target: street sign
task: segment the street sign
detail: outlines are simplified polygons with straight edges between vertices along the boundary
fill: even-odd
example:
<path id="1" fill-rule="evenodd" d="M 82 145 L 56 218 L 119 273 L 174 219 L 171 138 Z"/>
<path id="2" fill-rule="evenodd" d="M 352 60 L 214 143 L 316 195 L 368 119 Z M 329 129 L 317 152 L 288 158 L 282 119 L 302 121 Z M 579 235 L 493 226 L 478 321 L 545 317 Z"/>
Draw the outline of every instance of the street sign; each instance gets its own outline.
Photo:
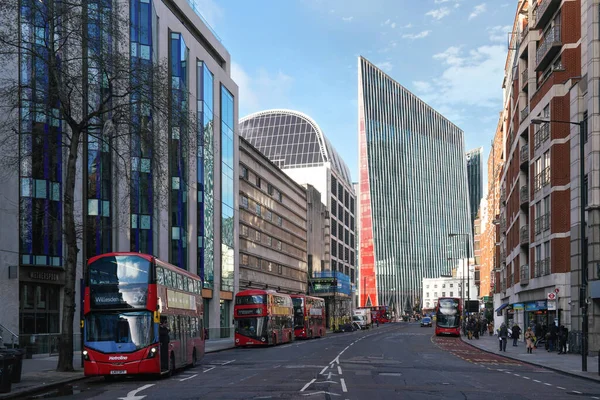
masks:
<path id="1" fill-rule="evenodd" d="M 559 293 L 559 288 L 556 288 L 555 291 L 555 293 Z"/>
<path id="2" fill-rule="evenodd" d="M 555 300 L 556 298 L 556 293 L 552 292 L 548 293 L 547 294 L 547 300 Z"/>

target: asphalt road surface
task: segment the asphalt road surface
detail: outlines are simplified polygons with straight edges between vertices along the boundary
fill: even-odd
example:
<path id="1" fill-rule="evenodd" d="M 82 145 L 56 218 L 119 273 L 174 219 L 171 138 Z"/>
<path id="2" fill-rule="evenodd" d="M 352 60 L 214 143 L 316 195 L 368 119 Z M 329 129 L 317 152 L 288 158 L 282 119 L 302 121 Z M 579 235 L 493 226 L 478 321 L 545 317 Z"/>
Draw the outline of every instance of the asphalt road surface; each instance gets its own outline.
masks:
<path id="1" fill-rule="evenodd" d="M 418 324 L 399 323 L 382 325 L 371 330 L 329 335 L 325 338 L 302 341 L 270 348 L 242 348 L 208 354 L 196 368 L 182 370 L 169 379 L 126 379 L 109 383 L 100 378 L 88 379 L 64 388 L 60 394 L 52 392 L 29 398 L 36 399 L 59 396 L 63 399 L 123 399 L 127 400 L 176 399 L 338 399 L 342 400 L 417 399 L 533 399 L 537 400 L 560 399 L 600 399 L 600 385 L 596 382 L 557 373 L 478 350 L 456 338 L 438 338 L 433 335 L 433 328 L 421 328 Z"/>

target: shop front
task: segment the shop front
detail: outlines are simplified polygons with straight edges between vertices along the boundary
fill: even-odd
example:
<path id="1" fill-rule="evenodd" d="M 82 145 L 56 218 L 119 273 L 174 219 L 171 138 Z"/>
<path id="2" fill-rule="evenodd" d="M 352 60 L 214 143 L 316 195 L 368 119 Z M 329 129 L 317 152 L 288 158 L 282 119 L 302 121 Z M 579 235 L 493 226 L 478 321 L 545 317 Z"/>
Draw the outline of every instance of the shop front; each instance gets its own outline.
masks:
<path id="1" fill-rule="evenodd" d="M 540 300 L 542 301 L 537 301 L 525 303 L 525 320 L 527 324 L 527 327 L 535 325 L 538 325 L 543 328 L 549 326 L 549 321 L 553 321 L 556 311 L 550 311 L 550 315 L 549 312 L 547 302 L 546 300 Z"/>

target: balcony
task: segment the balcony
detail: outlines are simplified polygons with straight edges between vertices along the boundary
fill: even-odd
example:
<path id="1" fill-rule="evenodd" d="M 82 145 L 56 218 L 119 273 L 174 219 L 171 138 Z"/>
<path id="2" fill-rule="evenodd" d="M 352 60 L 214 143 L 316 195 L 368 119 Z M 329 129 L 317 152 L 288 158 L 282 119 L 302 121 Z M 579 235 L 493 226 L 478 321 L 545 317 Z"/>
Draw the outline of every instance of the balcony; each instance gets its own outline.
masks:
<path id="1" fill-rule="evenodd" d="M 507 287 L 512 287 L 513 283 L 513 274 L 511 274 L 507 276 L 507 278 L 506 283 Z"/>
<path id="2" fill-rule="evenodd" d="M 528 68 L 526 68 L 521 72 L 520 86 L 522 90 L 527 91 L 528 85 Z"/>
<path id="3" fill-rule="evenodd" d="M 505 233 L 507 228 L 506 218 L 501 218 L 500 221 L 500 231 L 501 233 Z"/>
<path id="4" fill-rule="evenodd" d="M 545 259 L 541 261 L 541 269 L 542 275 L 550 275 L 551 271 L 550 266 L 550 258 L 545 258 Z"/>
<path id="5" fill-rule="evenodd" d="M 529 203 L 529 188 L 527 184 L 523 186 L 522 186 L 519 191 L 520 197 L 520 205 L 523 207 L 527 207 Z"/>
<path id="6" fill-rule="evenodd" d="M 544 0 L 535 8 L 533 12 L 533 16 L 532 27 L 535 29 L 541 29 L 547 25 L 551 18 L 554 13 L 558 8 L 560 6 L 561 0 Z"/>
<path id="7" fill-rule="evenodd" d="M 506 202 L 506 191 L 504 187 L 503 186 L 500 190 L 500 200 L 501 204 L 505 204 Z"/>
<path id="8" fill-rule="evenodd" d="M 528 144 L 525 144 L 521 146 L 520 153 L 520 163 L 521 167 L 528 167 L 529 159 L 529 148 Z"/>
<path id="9" fill-rule="evenodd" d="M 555 25 L 547 31 L 543 38 L 540 41 L 536 54 L 536 71 L 544 71 L 548 65 L 560 50 L 562 46 L 561 33 L 561 25 Z"/>
<path id="10" fill-rule="evenodd" d="M 520 228 L 520 242 L 522 246 L 527 246 L 529 243 L 529 225 L 527 224 Z"/>
<path id="11" fill-rule="evenodd" d="M 527 285 L 529 282 L 530 276 L 530 272 L 529 265 L 521 265 L 520 268 L 520 284 L 523 285 Z"/>
<path id="12" fill-rule="evenodd" d="M 506 292 L 506 286 L 507 288 L 506 281 L 501 281 L 501 290 L 502 292 Z"/>
<path id="13" fill-rule="evenodd" d="M 536 150 L 541 147 L 542 144 L 550 138 L 550 124 L 548 123 L 544 123 L 543 125 L 542 123 L 534 134 L 534 150 Z"/>
<path id="14" fill-rule="evenodd" d="M 520 122 L 522 122 L 529 114 L 529 105 L 527 105 L 521 110 L 520 115 Z"/>

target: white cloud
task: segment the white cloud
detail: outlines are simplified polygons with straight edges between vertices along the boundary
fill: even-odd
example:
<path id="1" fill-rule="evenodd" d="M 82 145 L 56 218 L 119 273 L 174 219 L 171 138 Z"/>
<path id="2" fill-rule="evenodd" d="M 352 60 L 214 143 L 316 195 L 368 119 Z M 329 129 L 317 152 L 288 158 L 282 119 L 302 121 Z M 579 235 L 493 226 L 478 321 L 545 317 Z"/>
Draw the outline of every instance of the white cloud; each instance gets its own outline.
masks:
<path id="1" fill-rule="evenodd" d="M 408 24 L 403 26 L 402 28 L 409 28 L 413 27 L 412 23 L 408 23 Z"/>
<path id="2" fill-rule="evenodd" d="M 392 22 L 390 21 L 392 20 L 388 19 L 382 24 L 384 25 L 388 25 Z"/>
<path id="3" fill-rule="evenodd" d="M 354 17 L 352 16 L 348 16 L 350 17 L 342 17 L 342 20 L 346 22 L 350 22 L 352 21 Z"/>
<path id="4" fill-rule="evenodd" d="M 238 64 L 233 62 L 231 66 L 231 76 L 238 86 L 239 92 L 240 116 L 267 108 L 284 108 L 288 106 L 290 102 L 291 90 L 295 80 L 290 76 L 281 71 L 274 73 L 270 72 L 263 68 L 258 69 L 255 75 L 251 76 Z"/>
<path id="5" fill-rule="evenodd" d="M 414 80 L 413 85 L 416 91 L 420 93 L 428 93 L 432 91 L 432 87 L 431 83 L 424 81 L 415 81 Z"/>
<path id="6" fill-rule="evenodd" d="M 427 37 L 431 32 L 431 30 L 426 30 L 419 33 L 413 34 L 406 34 L 402 35 L 402 38 L 411 39 L 421 39 Z"/>
<path id="7" fill-rule="evenodd" d="M 390 61 L 383 61 L 385 62 L 375 63 L 375 64 L 377 67 L 386 72 L 390 72 L 392 70 L 393 66 Z"/>
<path id="8" fill-rule="evenodd" d="M 436 4 L 440 4 L 449 2 L 452 0 L 434 0 L 435 5 Z"/>
<path id="9" fill-rule="evenodd" d="M 441 53 L 435 54 L 433 58 L 442 62 L 446 69 L 437 77 L 431 80 L 429 86 L 421 84 L 420 88 L 429 88 L 432 89 L 423 96 L 424 101 L 429 102 L 441 112 L 443 107 L 456 110 L 463 108 L 468 109 L 474 107 L 498 107 L 501 101 L 502 92 L 500 88 L 504 72 L 507 48 L 503 45 L 486 45 L 466 52 L 460 47 L 453 46 Z"/>
<path id="10" fill-rule="evenodd" d="M 392 29 L 393 27 L 393 30 L 396 26 L 396 23 L 395 22 L 390 25 Z"/>
<path id="11" fill-rule="evenodd" d="M 512 27 L 507 25 L 508 26 L 497 26 L 491 27 L 487 29 L 489 36 L 490 41 L 495 42 L 507 42 L 508 38 L 508 33 L 512 31 Z"/>
<path id="12" fill-rule="evenodd" d="M 485 12 L 487 7 L 485 3 L 483 3 L 474 7 L 473 11 L 471 13 L 468 18 L 470 20 L 477 17 L 478 16 L 484 12 Z"/>
<path id="13" fill-rule="evenodd" d="M 440 20 L 450 14 L 450 10 L 446 7 L 442 7 L 442 8 L 431 10 L 424 15 L 429 16 L 430 16 L 435 19 Z"/>

